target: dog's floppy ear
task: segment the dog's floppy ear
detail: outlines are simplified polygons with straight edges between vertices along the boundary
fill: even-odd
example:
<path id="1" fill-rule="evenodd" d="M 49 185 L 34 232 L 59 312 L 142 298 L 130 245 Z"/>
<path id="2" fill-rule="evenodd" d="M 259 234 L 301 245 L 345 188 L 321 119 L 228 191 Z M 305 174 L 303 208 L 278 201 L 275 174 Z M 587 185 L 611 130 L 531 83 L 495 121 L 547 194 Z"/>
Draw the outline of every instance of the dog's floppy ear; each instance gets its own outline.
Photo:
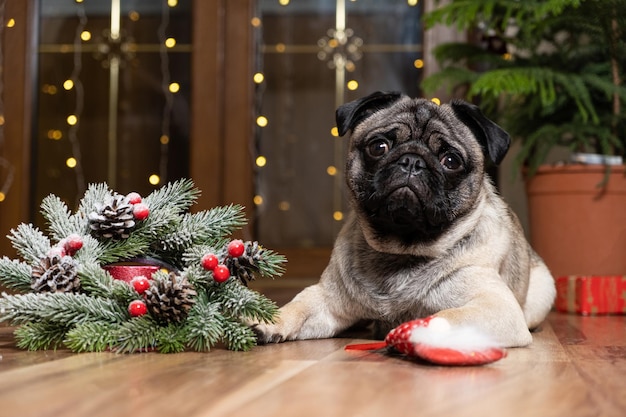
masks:
<path id="1" fill-rule="evenodd" d="M 468 126 L 481 145 L 485 154 L 491 161 L 497 165 L 502 161 L 508 150 L 511 142 L 510 135 L 499 126 L 484 115 L 479 108 L 479 107 L 459 99 L 450 101 L 450 105 L 458 119 Z"/>
<path id="2" fill-rule="evenodd" d="M 345 135 L 347 131 L 352 129 L 360 122 L 365 119 L 378 110 L 387 107 L 402 97 L 402 94 L 398 92 L 385 92 L 377 91 L 365 97 L 349 102 L 338 107 L 336 111 L 336 120 L 339 136 Z"/>

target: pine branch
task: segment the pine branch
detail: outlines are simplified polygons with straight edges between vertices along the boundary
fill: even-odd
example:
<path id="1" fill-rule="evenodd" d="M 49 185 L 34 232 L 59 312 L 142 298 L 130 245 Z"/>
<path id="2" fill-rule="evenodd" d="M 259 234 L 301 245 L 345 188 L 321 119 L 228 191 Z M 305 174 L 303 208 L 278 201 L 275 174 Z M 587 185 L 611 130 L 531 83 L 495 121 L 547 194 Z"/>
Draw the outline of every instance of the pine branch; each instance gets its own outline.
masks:
<path id="1" fill-rule="evenodd" d="M 17 260 L 12 260 L 6 257 L 0 258 L 0 283 L 7 288 L 13 289 L 22 292 L 29 292 L 31 289 L 31 274 L 32 268 L 25 263 Z"/>
<path id="2" fill-rule="evenodd" d="M 283 255 L 278 254 L 272 250 L 264 249 L 262 256 L 258 263 L 259 269 L 259 275 L 263 277 L 273 277 L 282 275 L 285 270 L 284 264 L 288 261 Z"/>
<path id="3" fill-rule="evenodd" d="M 174 233 L 168 235 L 161 242 L 161 248 L 166 251 L 173 250 L 183 250 L 194 244 L 215 245 L 218 241 L 231 233 L 246 224 L 242 206 L 237 205 L 228 205 L 230 206 L 218 207 L 193 214 L 187 213 L 182 216 L 181 220 Z"/>
<path id="4" fill-rule="evenodd" d="M 273 322 L 278 313 L 278 308 L 276 304 L 259 293 L 244 286 L 238 280 L 231 279 L 225 283 L 215 286 L 214 291 L 210 298 L 211 301 L 217 303 L 221 306 L 221 310 L 225 316 L 241 321 L 253 320 L 256 321 Z"/>
<path id="5" fill-rule="evenodd" d="M 160 189 L 156 190 L 144 199 L 145 204 L 149 206 L 151 211 L 175 208 L 179 214 L 188 209 L 197 199 L 200 193 L 194 186 L 193 181 L 186 179 L 182 179 L 168 184 Z"/>
<path id="6" fill-rule="evenodd" d="M 0 300 L 0 322 L 9 321 L 14 325 L 43 321 L 61 325 L 69 326 L 95 320 L 115 323 L 124 321 L 128 316 L 128 312 L 112 300 L 99 297 L 90 297 L 84 294 L 63 293 L 29 294 L 8 295 L 4 292 Z"/>
<path id="7" fill-rule="evenodd" d="M 207 351 L 222 338 L 224 326 L 224 319 L 219 312 L 219 306 L 209 302 L 206 294 L 200 294 L 195 305 L 191 309 L 185 325 L 185 329 L 187 336 L 187 345 L 196 351 Z"/>
<path id="8" fill-rule="evenodd" d="M 126 239 L 115 241 L 111 240 L 105 241 L 100 243 L 101 252 L 98 256 L 98 262 L 104 265 L 146 254 L 149 250 L 152 241 L 150 236 L 146 234 L 134 233 L 134 232 Z"/>
<path id="9" fill-rule="evenodd" d="M 224 322 L 224 332 L 223 339 L 226 344 L 228 349 L 239 351 L 248 351 L 257 344 L 256 337 L 253 331 L 246 325 L 233 320 L 226 319 Z"/>
<path id="10" fill-rule="evenodd" d="M 73 256 L 75 260 L 81 264 L 85 265 L 96 264 L 101 263 L 101 259 L 105 257 L 104 253 L 105 251 L 101 244 L 93 237 L 89 235 L 82 235 L 81 238 L 83 242 L 83 247 Z"/>
<path id="11" fill-rule="evenodd" d="M 62 346 L 64 337 L 67 330 L 65 326 L 58 324 L 46 322 L 31 322 L 18 327 L 14 332 L 17 347 L 31 351 L 42 350 L 55 349 Z"/>
<path id="12" fill-rule="evenodd" d="M 111 191 L 106 183 L 100 183 L 96 184 L 90 184 L 83 197 L 80 202 L 78 212 L 81 218 L 87 219 L 88 214 L 93 211 L 96 205 L 102 203 L 111 193 Z"/>
<path id="13" fill-rule="evenodd" d="M 97 321 L 92 322 L 88 322 L 77 325 L 67 332 L 63 343 L 71 350 L 78 353 L 83 352 L 100 352 L 106 350 L 115 340 L 116 331 L 120 325 L 107 322 Z"/>
<path id="14" fill-rule="evenodd" d="M 121 324 L 115 333 L 115 341 L 112 347 L 115 352 L 122 353 L 129 353 L 147 351 L 156 348 L 158 344 L 160 328 L 157 322 L 153 320 L 150 316 L 146 315 L 140 317 L 136 317 Z"/>
<path id="15" fill-rule="evenodd" d="M 186 343 L 187 337 L 185 329 L 178 325 L 171 324 L 161 328 L 158 334 L 158 351 L 161 353 L 178 353 L 184 351 Z"/>
<path id="16" fill-rule="evenodd" d="M 123 281 L 113 279 L 109 273 L 104 270 L 97 264 L 84 264 L 79 272 L 79 276 L 81 283 L 81 289 L 88 294 L 92 296 L 106 298 L 111 298 L 117 301 L 121 305 L 127 305 L 133 300 L 138 299 L 139 295 L 130 285 Z"/>
<path id="17" fill-rule="evenodd" d="M 49 195 L 41 202 L 41 213 L 47 222 L 49 230 L 54 240 L 58 241 L 72 234 L 76 234 L 81 235 L 85 233 L 86 229 L 86 223 L 82 222 L 79 217 L 73 216 L 64 202 L 58 197 L 54 195 Z"/>
<path id="18" fill-rule="evenodd" d="M 49 239 L 37 228 L 30 224 L 23 224 L 18 225 L 17 229 L 11 229 L 10 233 L 7 237 L 11 241 L 13 246 L 24 261 L 30 264 L 37 264 L 49 251 L 51 247 Z"/>

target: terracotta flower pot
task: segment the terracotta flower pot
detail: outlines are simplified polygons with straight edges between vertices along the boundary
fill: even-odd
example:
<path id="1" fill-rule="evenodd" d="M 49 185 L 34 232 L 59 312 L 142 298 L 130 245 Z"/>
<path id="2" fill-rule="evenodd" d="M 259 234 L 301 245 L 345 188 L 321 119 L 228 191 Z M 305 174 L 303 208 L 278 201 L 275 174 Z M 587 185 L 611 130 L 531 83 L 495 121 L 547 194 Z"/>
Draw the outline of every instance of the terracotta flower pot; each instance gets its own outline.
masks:
<path id="1" fill-rule="evenodd" d="M 624 165 L 613 167 L 606 188 L 598 187 L 605 177 L 605 167 L 600 165 L 570 165 L 557 167 L 542 167 L 526 184 L 528 196 L 531 242 L 538 253 L 545 261 L 555 277 L 567 275 L 626 275 L 626 171 Z"/>

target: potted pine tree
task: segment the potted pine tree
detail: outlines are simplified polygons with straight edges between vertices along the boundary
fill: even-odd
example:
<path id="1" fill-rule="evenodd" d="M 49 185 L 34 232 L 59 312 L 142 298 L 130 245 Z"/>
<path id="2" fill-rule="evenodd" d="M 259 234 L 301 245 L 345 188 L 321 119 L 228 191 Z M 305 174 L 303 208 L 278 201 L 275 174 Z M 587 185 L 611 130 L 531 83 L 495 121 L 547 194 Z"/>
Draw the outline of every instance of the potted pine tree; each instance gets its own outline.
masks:
<path id="1" fill-rule="evenodd" d="M 515 158 L 525 175 L 528 194 L 531 240 L 556 275 L 626 275 L 626 180 L 623 158 L 626 154 L 626 88 L 623 81 L 626 68 L 626 0 L 553 0 L 537 1 L 486 0 L 482 1 L 452 0 L 424 16 L 426 25 L 442 24 L 455 25 L 468 33 L 469 42 L 441 44 L 433 51 L 442 69 L 424 80 L 421 86 L 428 94 L 446 85 L 453 94 L 479 103 L 484 110 L 520 141 L 521 151 Z M 548 155 L 556 148 L 566 149 L 571 156 L 563 163 L 547 165 Z"/>

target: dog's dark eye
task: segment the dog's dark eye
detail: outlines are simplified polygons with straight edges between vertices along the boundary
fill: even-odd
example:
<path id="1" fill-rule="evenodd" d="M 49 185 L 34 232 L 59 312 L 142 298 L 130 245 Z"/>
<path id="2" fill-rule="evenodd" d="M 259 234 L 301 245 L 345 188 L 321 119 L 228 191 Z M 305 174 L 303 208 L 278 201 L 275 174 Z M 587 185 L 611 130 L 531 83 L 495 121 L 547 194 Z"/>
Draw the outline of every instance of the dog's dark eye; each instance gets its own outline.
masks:
<path id="1" fill-rule="evenodd" d="M 389 150 L 389 144 L 386 140 L 379 139 L 370 143 L 367 148 L 367 151 L 370 156 L 376 158 L 380 157 L 386 154 Z"/>
<path id="2" fill-rule="evenodd" d="M 462 161 L 458 155 L 451 153 L 447 153 L 443 155 L 440 161 L 441 165 L 447 170 L 452 172 L 456 172 L 462 169 L 463 165 Z"/>

